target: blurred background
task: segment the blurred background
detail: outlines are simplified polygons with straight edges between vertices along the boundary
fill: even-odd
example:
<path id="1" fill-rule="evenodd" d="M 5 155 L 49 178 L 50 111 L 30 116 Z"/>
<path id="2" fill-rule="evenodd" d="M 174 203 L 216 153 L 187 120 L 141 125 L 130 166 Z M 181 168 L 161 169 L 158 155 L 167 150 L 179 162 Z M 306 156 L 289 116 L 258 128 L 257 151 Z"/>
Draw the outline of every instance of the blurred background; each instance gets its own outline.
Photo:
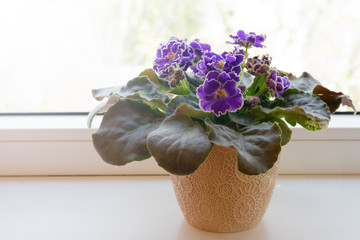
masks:
<path id="1" fill-rule="evenodd" d="M 180 1 L 158 0 L 16 0 L 9 1 L 0 0 L 0 113 L 65 112 L 88 112 L 99 103 L 91 97 L 91 89 L 124 84 L 129 80 L 137 76 L 143 69 L 152 67 L 156 51 L 160 43 L 166 43 L 171 36 L 192 40 L 198 38 L 203 42 L 209 43 L 214 51 L 220 53 L 225 50 L 229 50 L 233 47 L 226 43 L 229 34 L 236 34 L 237 30 L 267 34 L 266 48 L 249 52 L 253 56 L 257 54 L 269 53 L 273 58 L 273 65 L 282 70 L 290 72 L 298 76 L 304 71 L 308 72 L 330 89 L 340 91 L 350 95 L 359 110 L 360 103 L 360 0 L 253 0 L 249 1 L 229 0 L 184 0 Z M 348 111 L 346 107 L 340 111 Z"/>

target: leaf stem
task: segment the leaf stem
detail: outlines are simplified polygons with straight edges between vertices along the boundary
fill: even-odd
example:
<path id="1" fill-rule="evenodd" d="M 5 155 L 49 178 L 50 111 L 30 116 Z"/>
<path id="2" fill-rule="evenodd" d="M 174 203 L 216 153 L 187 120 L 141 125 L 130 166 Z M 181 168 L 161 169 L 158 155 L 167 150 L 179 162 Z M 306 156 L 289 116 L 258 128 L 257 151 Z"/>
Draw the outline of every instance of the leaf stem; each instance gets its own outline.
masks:
<path id="1" fill-rule="evenodd" d="M 245 64 L 247 60 L 248 56 L 248 47 L 245 47 L 245 53 L 243 62 L 241 64 L 241 69 L 240 76 L 239 74 L 240 80 L 241 80 L 243 76 L 245 69 Z M 239 86 L 240 82 L 242 81 L 240 81 L 237 83 Z"/>

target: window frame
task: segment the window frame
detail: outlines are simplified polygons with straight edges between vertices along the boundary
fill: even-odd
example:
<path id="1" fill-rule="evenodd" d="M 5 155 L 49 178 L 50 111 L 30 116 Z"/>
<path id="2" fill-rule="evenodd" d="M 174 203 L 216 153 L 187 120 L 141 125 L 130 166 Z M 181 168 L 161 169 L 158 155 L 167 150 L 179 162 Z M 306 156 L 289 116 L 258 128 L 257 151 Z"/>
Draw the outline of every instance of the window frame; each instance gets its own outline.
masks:
<path id="1" fill-rule="evenodd" d="M 0 114 L 0 176 L 35 176 L 92 175 L 162 175 L 167 174 L 153 159 L 137 162 L 133 162 L 124 166 L 114 166 L 104 163 L 94 149 L 92 143 L 91 134 L 95 131 L 101 120 L 101 116 L 97 116 L 94 121 L 94 128 L 88 129 L 86 125 L 87 113 L 64 114 Z M 280 158 L 280 174 L 360 174 L 360 161 L 358 161 L 358 148 L 360 144 L 360 117 L 348 114 L 335 114 L 328 129 L 318 132 L 312 132 L 299 127 L 292 127 L 293 134 L 291 142 L 283 147 Z"/>

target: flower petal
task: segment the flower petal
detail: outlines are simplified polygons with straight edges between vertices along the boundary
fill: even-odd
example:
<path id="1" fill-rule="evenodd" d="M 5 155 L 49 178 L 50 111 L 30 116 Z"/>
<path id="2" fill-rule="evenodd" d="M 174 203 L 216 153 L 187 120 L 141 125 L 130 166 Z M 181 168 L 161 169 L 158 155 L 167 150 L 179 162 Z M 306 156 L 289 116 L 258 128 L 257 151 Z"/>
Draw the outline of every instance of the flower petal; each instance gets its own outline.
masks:
<path id="1" fill-rule="evenodd" d="M 240 93 L 240 91 L 237 87 L 237 85 L 235 81 L 234 80 L 230 80 L 230 81 L 225 82 L 223 86 L 223 91 L 224 89 L 227 94 L 227 96 L 232 96 L 238 93 Z"/>
<path id="2" fill-rule="evenodd" d="M 210 107 L 211 111 L 213 111 L 216 116 L 220 116 L 220 114 L 224 114 L 231 108 L 230 105 L 228 105 L 224 99 L 219 99 L 219 100 L 213 103 Z"/>
<path id="3" fill-rule="evenodd" d="M 217 71 L 211 71 L 207 73 L 206 78 L 208 80 L 217 80 L 220 73 Z"/>
<path id="4" fill-rule="evenodd" d="M 225 72 L 221 72 L 221 73 L 218 77 L 218 81 L 223 84 L 224 83 L 229 79 L 230 79 L 230 76 Z"/>
<path id="5" fill-rule="evenodd" d="M 246 33 L 242 30 L 239 30 L 237 33 L 237 36 L 242 39 L 245 40 L 245 38 L 249 35 L 245 34 Z"/>
<path id="6" fill-rule="evenodd" d="M 221 86 L 219 82 L 215 80 L 206 80 L 204 83 L 204 93 L 207 95 L 214 95 L 216 92 L 220 87 Z"/>
<path id="7" fill-rule="evenodd" d="M 242 107 L 244 102 L 243 103 L 242 95 L 240 94 L 236 94 L 236 95 L 224 99 L 229 106 L 230 106 L 230 111 L 235 111 L 241 108 Z"/>
<path id="8" fill-rule="evenodd" d="M 211 105 L 215 102 L 211 101 L 200 100 L 200 107 L 205 111 L 209 111 L 207 112 L 211 111 L 210 106 L 211 108 Z"/>
<path id="9" fill-rule="evenodd" d="M 207 96 L 204 92 L 203 85 L 202 85 L 198 87 L 197 90 L 197 95 L 199 99 L 205 98 Z"/>

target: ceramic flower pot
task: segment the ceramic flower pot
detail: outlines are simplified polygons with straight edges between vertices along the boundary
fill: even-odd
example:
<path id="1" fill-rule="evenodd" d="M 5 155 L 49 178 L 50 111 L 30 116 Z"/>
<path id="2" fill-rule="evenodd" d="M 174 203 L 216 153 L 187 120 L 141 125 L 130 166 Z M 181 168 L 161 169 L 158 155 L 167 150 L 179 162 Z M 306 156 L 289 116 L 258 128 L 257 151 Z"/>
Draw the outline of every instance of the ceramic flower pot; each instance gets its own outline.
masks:
<path id="1" fill-rule="evenodd" d="M 237 166 L 237 152 L 232 148 L 215 145 L 213 149 L 205 161 L 192 175 L 182 176 L 171 175 L 171 177 L 177 199 L 181 209 L 188 223 L 199 229 L 214 232 L 237 232 L 247 230 L 253 228 L 258 225 L 264 215 L 271 198 L 277 177 L 278 167 L 278 161 L 268 172 L 258 175 L 246 175 L 238 171 Z"/>

